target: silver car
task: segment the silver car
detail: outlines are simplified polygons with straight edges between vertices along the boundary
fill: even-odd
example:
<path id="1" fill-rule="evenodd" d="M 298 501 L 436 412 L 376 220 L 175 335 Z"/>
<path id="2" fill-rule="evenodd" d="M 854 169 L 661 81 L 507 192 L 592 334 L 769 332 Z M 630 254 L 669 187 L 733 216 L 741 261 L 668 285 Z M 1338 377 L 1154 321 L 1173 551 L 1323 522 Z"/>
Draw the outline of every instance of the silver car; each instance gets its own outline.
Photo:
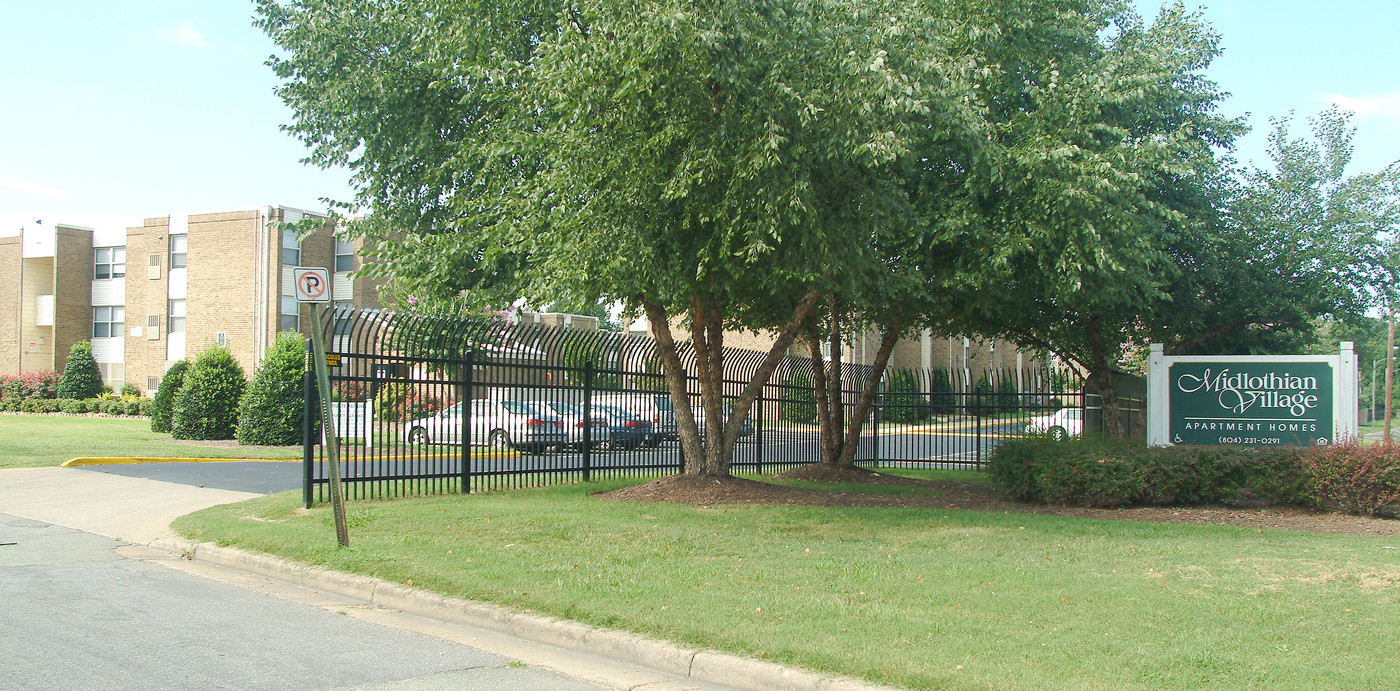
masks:
<path id="1" fill-rule="evenodd" d="M 470 402 L 470 445 L 487 445 L 498 448 L 513 448 L 526 452 L 541 453 L 548 448 L 565 444 L 566 436 L 562 419 L 537 402 L 488 399 L 477 399 Z M 412 445 L 441 444 L 459 444 L 464 421 L 462 417 L 462 405 L 460 401 L 435 415 L 408 422 L 403 427 L 404 438 Z"/>

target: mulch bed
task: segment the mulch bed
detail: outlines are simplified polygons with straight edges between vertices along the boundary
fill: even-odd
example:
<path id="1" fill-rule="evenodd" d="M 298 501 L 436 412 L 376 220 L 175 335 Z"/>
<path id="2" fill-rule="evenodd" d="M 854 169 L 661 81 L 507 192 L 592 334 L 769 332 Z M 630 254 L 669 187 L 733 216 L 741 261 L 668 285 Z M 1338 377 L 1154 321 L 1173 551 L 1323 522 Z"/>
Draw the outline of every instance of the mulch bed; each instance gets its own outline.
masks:
<path id="1" fill-rule="evenodd" d="M 854 482 L 929 488 L 936 493 L 907 495 L 879 495 L 798 488 L 732 477 L 721 478 L 677 475 L 597 495 L 600 499 L 633 502 L 665 502 L 699 506 L 728 505 L 756 505 L 878 507 L 963 510 L 1050 515 L 1086 518 L 1209 525 L 1227 525 L 1262 530 L 1266 528 L 1338 534 L 1400 536 L 1400 521 L 1311 511 L 1290 507 L 1271 507 L 1243 509 L 1217 506 L 1195 507 L 1147 507 L 1111 509 L 1029 504 L 1008 499 L 989 483 L 931 481 L 883 474 L 865 469 L 833 469 L 814 464 L 783 473 L 775 477 L 822 482 Z"/>

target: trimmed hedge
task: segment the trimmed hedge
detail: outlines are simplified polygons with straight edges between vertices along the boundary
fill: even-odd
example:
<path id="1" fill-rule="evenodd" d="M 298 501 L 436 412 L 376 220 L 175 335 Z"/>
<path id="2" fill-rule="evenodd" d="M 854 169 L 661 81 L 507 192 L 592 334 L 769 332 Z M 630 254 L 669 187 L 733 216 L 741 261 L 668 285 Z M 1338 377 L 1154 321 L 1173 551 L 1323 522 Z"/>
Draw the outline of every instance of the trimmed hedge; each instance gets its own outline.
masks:
<path id="1" fill-rule="evenodd" d="M 240 404 L 236 435 L 237 441 L 245 445 L 295 445 L 301 442 L 304 398 L 302 390 L 306 356 L 301 336 L 297 332 L 285 331 L 278 335 Z"/>
<path id="2" fill-rule="evenodd" d="M 988 468 L 991 479 L 1006 492 L 1020 501 L 1100 507 L 1159 505 L 1172 506 L 1215 504 L 1235 506 L 1289 505 L 1367 515 L 1395 515 L 1400 509 L 1400 447 L 1362 446 L 1351 442 L 1316 448 L 1208 446 L 1145 447 L 1139 442 L 1087 439 L 1058 442 L 1040 438 L 1002 441 L 992 453 Z"/>
<path id="3" fill-rule="evenodd" d="M 61 399 L 84 400 L 95 397 L 102 392 L 104 387 L 99 368 L 95 360 L 90 341 L 82 340 L 72 344 L 67 361 L 58 384 L 56 395 Z"/>
<path id="4" fill-rule="evenodd" d="M 175 398 L 171 423 L 171 434 L 178 439 L 203 440 L 234 439 L 238 416 L 238 404 L 247 386 L 243 370 L 227 348 L 212 346 L 198 355 L 184 376 L 184 382 Z"/>
<path id="5" fill-rule="evenodd" d="M 161 433 L 170 433 L 173 416 L 175 399 L 184 382 L 185 375 L 189 367 L 189 362 L 182 359 L 173 364 L 165 373 L 152 399 L 152 403 L 150 407 L 151 431 Z"/>

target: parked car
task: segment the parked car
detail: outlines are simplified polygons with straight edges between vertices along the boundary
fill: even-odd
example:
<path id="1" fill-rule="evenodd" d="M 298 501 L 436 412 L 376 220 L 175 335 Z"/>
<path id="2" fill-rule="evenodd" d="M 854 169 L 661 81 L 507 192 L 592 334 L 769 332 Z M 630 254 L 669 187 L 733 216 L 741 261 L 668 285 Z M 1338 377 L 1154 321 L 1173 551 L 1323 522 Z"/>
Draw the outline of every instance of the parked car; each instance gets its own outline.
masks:
<path id="1" fill-rule="evenodd" d="M 1027 434 L 1047 435 L 1058 441 L 1071 437 L 1078 437 L 1083 435 L 1083 410 L 1079 408 L 1063 408 L 1052 414 L 1032 417 L 1025 430 Z"/>
<path id="2" fill-rule="evenodd" d="M 525 452 L 542 453 L 548 448 L 565 444 L 566 436 L 562 419 L 535 402 L 488 399 L 471 400 L 470 444 L 517 449 Z M 403 438 L 413 445 L 440 444 L 459 444 L 463 425 L 462 406 L 460 401 L 435 415 L 411 421 L 405 424 L 402 431 Z"/>
<path id="3" fill-rule="evenodd" d="M 559 401 L 550 401 L 543 404 L 562 419 L 566 436 L 565 446 L 581 450 L 585 444 L 585 433 L 584 412 L 580 407 Z M 609 432 L 609 423 L 597 411 L 596 406 L 593 413 L 592 430 L 588 443 L 593 447 L 599 447 L 608 442 Z"/>
<path id="4" fill-rule="evenodd" d="M 594 407 L 594 414 L 602 416 L 607 420 L 609 425 L 608 436 L 610 449 L 635 449 L 639 447 L 652 437 L 652 422 L 638 417 L 619 407 L 599 405 Z"/>
<path id="5" fill-rule="evenodd" d="M 652 430 L 645 443 L 654 446 L 664 440 L 674 441 L 679 439 L 678 429 L 674 413 L 674 408 L 669 394 L 650 392 L 634 392 L 630 393 L 606 394 L 595 398 L 595 404 L 620 408 L 638 417 L 652 421 Z M 692 401 L 696 423 L 704 434 L 705 414 L 697 395 Z M 740 431 L 740 437 L 752 435 L 754 431 L 751 419 L 746 417 Z M 726 406 L 724 410 L 727 417 L 732 411 Z"/>

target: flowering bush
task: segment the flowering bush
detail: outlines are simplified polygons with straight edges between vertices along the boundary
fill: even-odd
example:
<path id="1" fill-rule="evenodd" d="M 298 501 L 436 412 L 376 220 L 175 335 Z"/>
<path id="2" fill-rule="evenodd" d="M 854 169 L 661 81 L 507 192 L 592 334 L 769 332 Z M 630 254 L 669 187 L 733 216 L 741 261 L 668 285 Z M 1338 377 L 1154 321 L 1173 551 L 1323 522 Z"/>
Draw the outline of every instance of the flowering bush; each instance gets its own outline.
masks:
<path id="1" fill-rule="evenodd" d="M 1306 455 L 1305 459 L 1313 503 L 1318 507 L 1349 513 L 1374 516 L 1393 514 L 1400 499 L 1400 446 L 1361 446 L 1352 441 L 1327 447 Z"/>
<path id="2" fill-rule="evenodd" d="M 374 414 L 377 419 L 393 423 L 400 423 L 433 415 L 445 409 L 450 403 L 442 399 L 422 393 L 404 384 L 386 384 L 380 388 L 374 402 Z"/>
<path id="3" fill-rule="evenodd" d="M 57 399 L 57 392 L 60 375 L 55 371 L 49 370 L 6 376 L 0 379 L 0 398 L 21 400 L 36 399 Z"/>
<path id="4" fill-rule="evenodd" d="M 357 402 L 368 399 L 369 395 L 369 388 L 365 382 L 353 381 L 337 381 L 332 388 L 331 397 L 333 401 Z"/>

